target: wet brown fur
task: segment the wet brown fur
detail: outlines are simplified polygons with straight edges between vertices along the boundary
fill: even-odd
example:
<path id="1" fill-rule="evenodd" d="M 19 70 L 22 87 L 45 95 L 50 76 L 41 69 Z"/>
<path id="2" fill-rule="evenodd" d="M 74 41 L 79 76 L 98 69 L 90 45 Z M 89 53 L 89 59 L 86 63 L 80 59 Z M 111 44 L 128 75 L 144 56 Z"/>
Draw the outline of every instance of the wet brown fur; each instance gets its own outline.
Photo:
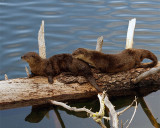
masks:
<path id="1" fill-rule="evenodd" d="M 48 81 L 49 83 L 53 83 L 53 77 L 63 72 L 70 72 L 74 75 L 80 75 L 85 77 L 98 91 L 102 91 L 97 85 L 95 80 L 93 76 L 90 68 L 88 64 L 87 63 L 80 60 L 72 57 L 72 55 L 68 54 L 61 54 L 55 55 L 47 59 L 42 59 L 37 53 L 33 52 L 28 52 L 24 56 L 20 57 L 27 62 L 28 62 L 31 70 L 32 75 L 31 73 L 30 77 L 37 76 L 43 76 L 48 77 Z"/>
<path id="2" fill-rule="evenodd" d="M 74 57 L 82 60 L 88 63 L 92 66 L 102 71 L 103 72 L 114 73 L 123 71 L 131 69 L 135 67 L 145 68 L 150 67 L 152 67 L 156 65 L 157 63 L 157 57 L 151 52 L 147 50 L 143 49 L 126 49 L 121 52 L 117 54 L 105 54 L 97 51 L 89 50 L 83 48 L 79 48 L 73 52 L 72 55 Z M 152 60 L 152 62 L 148 64 L 144 64 L 140 63 L 146 58 Z"/>

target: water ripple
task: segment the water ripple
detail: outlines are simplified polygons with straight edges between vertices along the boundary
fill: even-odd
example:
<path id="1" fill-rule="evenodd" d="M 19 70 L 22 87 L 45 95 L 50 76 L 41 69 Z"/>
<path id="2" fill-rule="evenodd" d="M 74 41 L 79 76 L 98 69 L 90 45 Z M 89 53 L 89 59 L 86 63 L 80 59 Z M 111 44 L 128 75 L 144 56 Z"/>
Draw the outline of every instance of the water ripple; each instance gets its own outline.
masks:
<path id="1" fill-rule="evenodd" d="M 136 25 L 134 41 L 135 42 L 134 47 L 143 48 L 143 44 L 148 50 L 155 51 L 158 55 L 158 51 L 160 36 L 160 12 L 159 14 L 160 3 L 156 1 L 145 1 L 133 0 L 125 1 L 127 0 L 100 1 L 94 0 L 88 1 L 84 0 L 80 1 L 74 1 L 70 0 L 66 2 L 67 1 L 62 0 L 58 1 L 47 0 L 47 1 L 18 1 L 12 2 L 8 0 L 0 2 L 0 20 L 1 26 L 0 30 L 1 38 L 0 36 L 1 45 L 0 50 L 2 51 L 1 58 L 4 58 L 2 65 L 5 72 L 12 63 L 12 67 L 17 67 L 18 57 L 28 51 L 38 51 L 37 40 L 38 31 L 40 26 L 41 20 L 44 19 L 45 21 L 45 35 L 47 51 L 47 56 L 51 56 L 51 55 L 64 52 L 68 52 L 70 53 L 75 49 L 79 47 L 84 47 L 94 49 L 97 39 L 97 37 L 103 35 L 105 44 L 103 48 L 104 52 L 108 52 L 112 53 L 124 49 L 125 43 L 126 34 L 128 25 L 128 20 L 135 17 L 137 18 L 137 25 Z M 22 73 L 21 67 L 17 72 Z M 24 66 L 24 63 L 20 63 L 20 67 Z M 11 72 L 14 72 L 14 68 L 12 68 Z M 17 77 L 12 75 L 9 77 Z"/>

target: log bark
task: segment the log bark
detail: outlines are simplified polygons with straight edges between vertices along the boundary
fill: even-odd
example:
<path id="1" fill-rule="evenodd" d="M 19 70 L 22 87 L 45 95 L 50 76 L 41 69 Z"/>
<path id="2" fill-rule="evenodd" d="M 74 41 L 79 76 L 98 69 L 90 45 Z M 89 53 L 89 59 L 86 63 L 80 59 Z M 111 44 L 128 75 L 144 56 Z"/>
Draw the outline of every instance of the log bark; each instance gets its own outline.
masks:
<path id="1" fill-rule="evenodd" d="M 52 84 L 48 84 L 47 78 L 43 77 L 25 78 L 20 78 L 1 81 L 0 82 L 0 109 L 7 109 L 41 104 L 48 103 L 48 100 L 64 101 L 81 99 L 92 98 L 96 97 L 97 93 L 97 92 L 94 87 L 88 83 L 87 82 L 85 78 L 81 76 L 76 77 L 67 75 L 63 73 L 58 76 L 54 78 L 54 83 Z M 142 95 L 145 95 L 160 88 L 160 73 L 154 74 L 144 79 L 140 82 L 137 84 L 133 84 L 132 80 L 136 78 L 142 73 L 150 69 L 136 68 L 138 69 L 132 69 L 128 71 L 122 72 L 115 74 L 107 74 L 101 73 L 93 69 L 92 71 L 99 87 L 107 91 L 109 97 L 117 96 L 136 95 L 137 91 Z"/>

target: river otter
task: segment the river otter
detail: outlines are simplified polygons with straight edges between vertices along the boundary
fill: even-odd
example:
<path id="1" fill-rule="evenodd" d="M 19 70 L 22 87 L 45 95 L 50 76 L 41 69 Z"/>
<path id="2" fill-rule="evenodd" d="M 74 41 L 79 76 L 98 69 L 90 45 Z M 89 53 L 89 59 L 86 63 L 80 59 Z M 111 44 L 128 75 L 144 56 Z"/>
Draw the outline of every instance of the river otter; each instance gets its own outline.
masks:
<path id="1" fill-rule="evenodd" d="M 94 78 L 91 71 L 90 67 L 87 63 L 80 60 L 72 57 L 72 55 L 68 54 L 61 54 L 55 55 L 47 59 L 42 59 L 37 53 L 33 52 L 29 52 L 20 58 L 22 59 L 29 63 L 29 64 L 31 71 L 31 75 L 28 77 L 39 76 L 43 76 L 48 77 L 48 81 L 51 85 L 53 82 L 53 77 L 61 73 L 62 72 L 70 72 L 74 75 L 80 75 L 85 77 L 99 92 L 102 92 L 102 90 L 98 87 Z"/>
<path id="2" fill-rule="evenodd" d="M 102 72 L 113 73 L 119 72 L 131 69 L 135 67 L 145 68 L 150 67 L 152 67 L 156 65 L 157 63 L 157 57 L 151 52 L 147 50 L 141 49 L 126 49 L 121 52 L 118 54 L 106 54 L 96 51 L 86 49 L 82 48 L 79 48 L 73 52 L 72 55 L 74 57 L 82 60 L 88 63 L 92 66 L 98 69 Z M 146 58 L 152 60 L 152 62 L 148 64 L 144 64 L 140 63 Z"/>

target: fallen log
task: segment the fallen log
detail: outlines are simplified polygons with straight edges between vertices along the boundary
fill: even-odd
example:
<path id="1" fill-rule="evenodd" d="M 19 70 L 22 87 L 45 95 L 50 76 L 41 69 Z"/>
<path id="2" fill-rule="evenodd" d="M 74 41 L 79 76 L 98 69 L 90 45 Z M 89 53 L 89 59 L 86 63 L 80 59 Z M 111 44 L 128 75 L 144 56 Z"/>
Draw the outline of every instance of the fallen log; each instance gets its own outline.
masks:
<path id="1" fill-rule="evenodd" d="M 0 81 L 0 109 L 7 109 L 41 104 L 48 103 L 48 100 L 64 101 L 81 99 L 88 98 L 92 98 L 96 97 L 97 93 L 97 92 L 94 87 L 88 83 L 84 77 L 80 76 L 76 77 L 66 75 L 63 73 L 58 76 L 54 78 L 54 83 L 52 84 L 48 84 L 47 78 L 43 77 L 23 78 L 12 79 L 8 80 Z M 100 73 L 94 70 L 91 70 L 94 72 L 94 76 L 99 87 L 107 91 L 109 97 L 118 96 L 136 95 L 136 91 L 138 88 L 138 90 L 141 95 L 145 95 L 149 93 L 157 90 L 160 89 L 160 73 L 154 74 L 150 76 L 145 78 L 137 84 L 135 84 L 131 81 L 134 79 L 142 73 L 150 69 L 136 68 L 138 69 L 132 69 L 128 71 L 122 72 L 115 74 L 106 74 Z"/>

